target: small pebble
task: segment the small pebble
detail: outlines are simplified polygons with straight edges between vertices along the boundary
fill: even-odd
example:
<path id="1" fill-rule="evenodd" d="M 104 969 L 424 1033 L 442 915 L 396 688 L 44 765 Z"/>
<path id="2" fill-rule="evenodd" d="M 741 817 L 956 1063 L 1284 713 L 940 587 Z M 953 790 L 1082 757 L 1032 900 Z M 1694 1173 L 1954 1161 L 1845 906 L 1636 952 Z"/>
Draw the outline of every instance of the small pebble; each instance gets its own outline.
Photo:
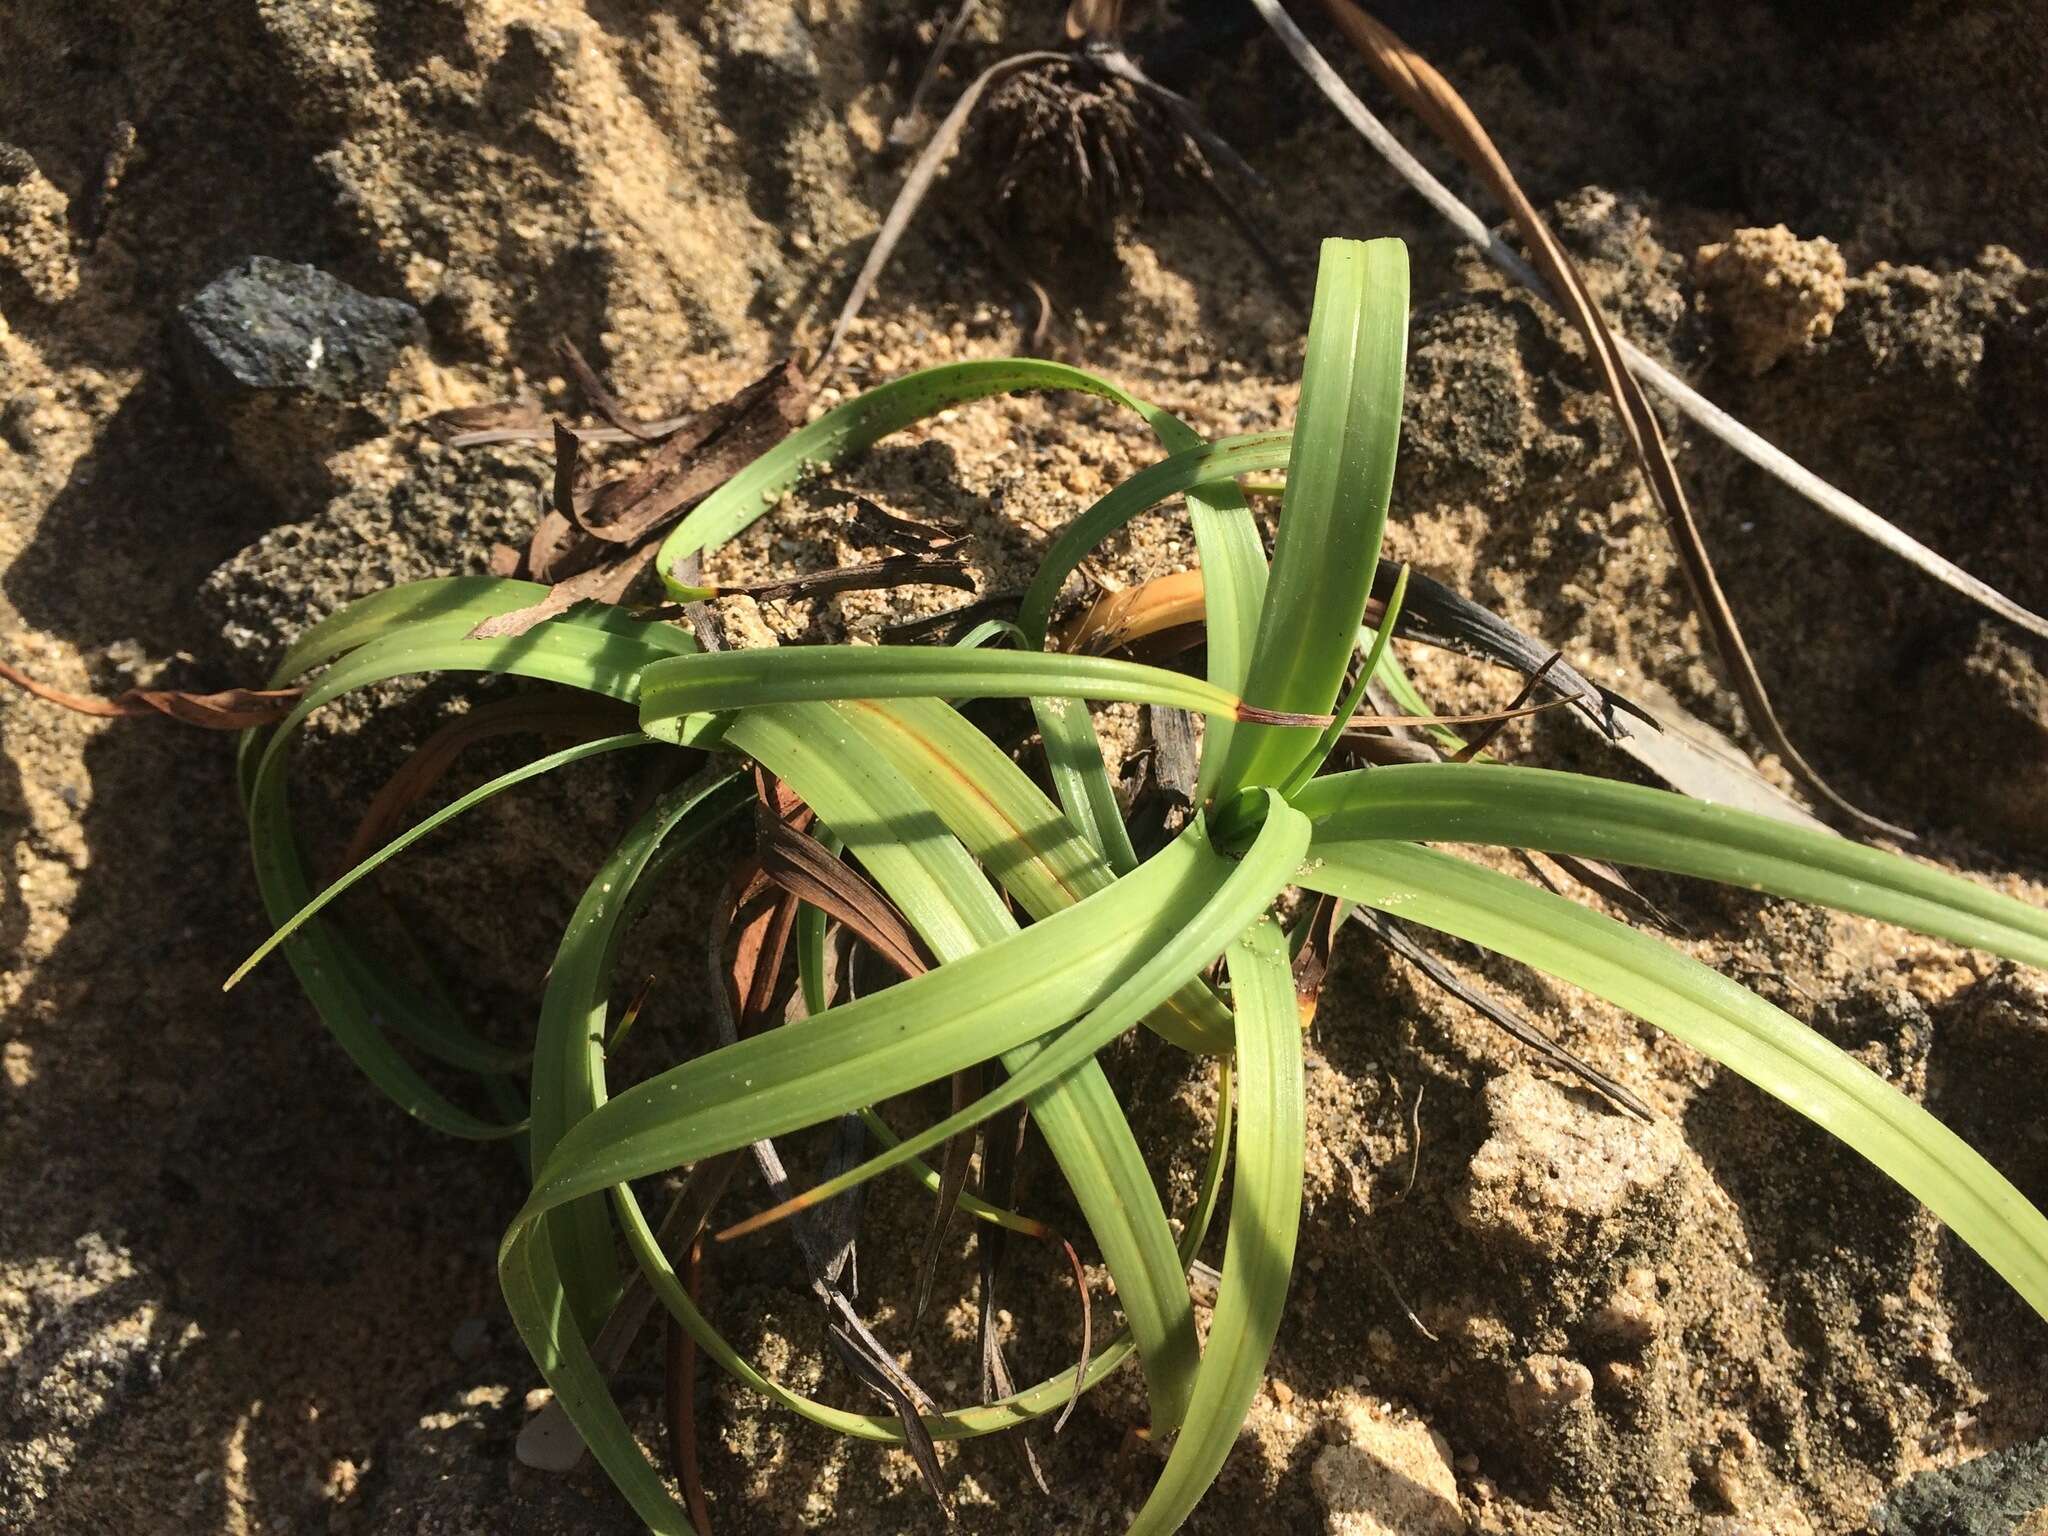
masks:
<path id="1" fill-rule="evenodd" d="M 450 1349 L 456 1359 L 465 1363 L 471 1363 L 483 1356 L 489 1344 L 489 1326 L 484 1318 L 471 1317 L 458 1324 L 451 1334 Z"/>

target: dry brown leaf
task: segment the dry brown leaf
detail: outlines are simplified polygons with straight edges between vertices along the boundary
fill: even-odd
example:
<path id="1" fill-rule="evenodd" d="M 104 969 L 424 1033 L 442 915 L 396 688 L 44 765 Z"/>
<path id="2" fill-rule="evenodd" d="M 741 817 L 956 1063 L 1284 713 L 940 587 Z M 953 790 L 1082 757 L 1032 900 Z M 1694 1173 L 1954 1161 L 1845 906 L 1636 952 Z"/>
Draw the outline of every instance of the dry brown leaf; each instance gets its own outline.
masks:
<path id="1" fill-rule="evenodd" d="M 593 537 L 614 543 L 634 543 L 674 518 L 803 423 L 809 388 L 794 363 L 786 360 L 726 401 L 701 414 L 667 437 L 645 465 L 633 473 L 598 487 L 576 513 L 579 526 Z"/>
<path id="2" fill-rule="evenodd" d="M 111 698 L 73 693 L 41 683 L 5 661 L 0 661 L 0 678 L 41 700 L 80 714 L 101 718 L 138 718 L 159 714 L 202 729 L 240 730 L 273 725 L 285 718 L 303 696 L 303 688 L 272 690 L 233 689 L 204 693 L 173 690 L 131 689 Z"/>
<path id="3" fill-rule="evenodd" d="M 451 448 L 463 448 L 501 442 L 530 440 L 542 431 L 546 421 L 539 402 L 530 396 L 478 405 L 451 408 L 427 417 L 422 425 Z"/>

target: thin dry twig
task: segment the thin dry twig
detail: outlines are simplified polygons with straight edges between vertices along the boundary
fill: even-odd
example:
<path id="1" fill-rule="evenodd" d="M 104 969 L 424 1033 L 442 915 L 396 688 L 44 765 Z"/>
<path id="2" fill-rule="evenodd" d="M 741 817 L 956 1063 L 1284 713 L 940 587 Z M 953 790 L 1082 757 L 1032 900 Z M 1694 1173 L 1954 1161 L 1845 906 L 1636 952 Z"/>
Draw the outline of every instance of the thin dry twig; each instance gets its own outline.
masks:
<path id="1" fill-rule="evenodd" d="M 907 102 L 890 127 L 888 141 L 898 147 L 908 147 L 922 139 L 923 103 L 937 79 L 946 56 L 963 32 L 978 0 L 961 0 L 939 32 Z"/>
<path id="2" fill-rule="evenodd" d="M 666 1319 L 664 1394 L 667 1410 L 668 1443 L 672 1468 L 684 1495 L 689 1517 L 700 1536 L 710 1536 L 711 1526 L 698 1452 L 695 1416 L 695 1397 L 697 1350 L 694 1337 L 671 1316 Z M 700 1244 L 692 1244 L 684 1261 L 683 1280 L 693 1304 L 701 1300 L 702 1253 Z"/>
<path id="3" fill-rule="evenodd" d="M 828 338 L 813 363 L 812 372 L 819 375 L 864 304 L 947 160 L 958 146 L 967 123 L 979 102 L 992 86 L 1030 67 L 1069 60 L 1068 53 L 1037 49 L 1005 58 L 987 68 L 966 87 L 920 154 L 888 212 Z"/>
<path id="4" fill-rule="evenodd" d="M 1911 833 L 1864 812 L 1839 794 L 1803 757 L 1780 721 L 1713 566 L 1655 415 L 1569 256 L 1522 189 L 1483 126 L 1444 77 L 1400 38 L 1349 0 L 1322 0 L 1323 6 L 1375 73 L 1476 173 L 1510 211 L 1560 308 L 1584 337 L 1605 389 L 1615 404 L 1639 467 L 1666 521 L 1699 614 L 1708 627 L 1758 735 L 1815 794 L 1866 829 L 1909 840 Z M 1257 0 L 1262 14 L 1281 32 L 1273 0 Z"/>
<path id="5" fill-rule="evenodd" d="M 1908 535 L 1725 412 L 1623 336 L 1615 341 L 1627 366 L 1712 435 L 1827 513 L 1963 595 L 2036 635 L 2048 637 L 2048 622 Z M 1356 96 L 1274 0 L 1252 0 L 1255 8 L 1308 76 L 1369 145 L 1489 261 L 1555 308 L 1557 302 L 1543 278 L 1501 237 L 1427 169 Z"/>

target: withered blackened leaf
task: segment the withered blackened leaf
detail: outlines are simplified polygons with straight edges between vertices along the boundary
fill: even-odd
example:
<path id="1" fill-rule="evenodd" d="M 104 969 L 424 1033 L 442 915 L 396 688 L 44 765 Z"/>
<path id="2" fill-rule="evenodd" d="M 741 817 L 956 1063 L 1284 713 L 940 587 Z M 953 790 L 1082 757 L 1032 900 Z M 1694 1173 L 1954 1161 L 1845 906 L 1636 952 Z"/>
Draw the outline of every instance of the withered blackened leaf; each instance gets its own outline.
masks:
<path id="1" fill-rule="evenodd" d="M 708 652 L 729 650 L 722 623 L 715 609 L 708 602 L 698 601 L 683 605 L 682 614 L 694 634 L 701 649 Z M 677 564 L 673 571 L 674 578 L 684 586 L 699 586 L 702 580 L 702 553 L 694 550 Z"/>
<path id="2" fill-rule="evenodd" d="M 1370 908 L 1358 907 L 1351 912 L 1352 919 L 1422 971 L 1435 984 L 1467 1004 L 1523 1044 L 1566 1071 L 1579 1077 L 1618 1107 L 1647 1121 L 1653 1117 L 1649 1108 L 1636 1094 L 1550 1037 L 1492 997 L 1458 978 L 1441 960 L 1420 945 L 1396 921 Z"/>
<path id="3" fill-rule="evenodd" d="M 1199 756 L 1195 735 L 1193 715 L 1187 711 L 1165 706 L 1150 706 L 1147 715 L 1153 743 L 1153 774 L 1161 790 L 1185 807 L 1193 804 L 1198 782 Z"/>
<path id="4" fill-rule="evenodd" d="M 579 474 L 581 439 L 580 434 L 558 420 L 554 425 L 554 443 L 556 454 L 553 482 L 553 504 L 556 511 L 573 523 L 579 520 L 579 510 L 576 486 Z"/>
<path id="5" fill-rule="evenodd" d="M 1021 590 L 990 595 L 973 603 L 934 614 L 897 622 L 883 627 L 881 634 L 887 641 L 909 643 L 938 635 L 956 639 L 977 623 L 990 618 L 1008 618 L 1014 614 L 1022 599 Z"/>
<path id="6" fill-rule="evenodd" d="M 841 1357 L 859 1379 L 888 1402 L 903 1426 L 907 1447 L 926 1485 L 950 1523 L 955 1516 L 934 1443 L 911 1398 L 890 1374 L 881 1369 L 876 1359 L 844 1328 L 835 1323 L 827 1330 Z"/>
<path id="7" fill-rule="evenodd" d="M 850 591 L 884 589 L 913 585 L 939 585 L 972 592 L 976 583 L 961 560 L 941 556 L 901 555 L 878 561 L 797 576 L 778 581 L 742 587 L 718 589 L 718 596 L 747 596 L 759 601 L 783 601 L 830 596 Z"/>
<path id="8" fill-rule="evenodd" d="M 1559 693 L 1572 699 L 1609 736 L 1619 735 L 1607 700 L 1598 688 L 1564 660 L 1554 648 L 1537 641 L 1480 604 L 1411 566 L 1409 584 L 1395 631 L 1399 636 L 1447 649 L 1476 654 L 1532 677 L 1547 665 L 1546 679 Z M 1375 571 L 1373 598 L 1383 605 L 1390 597 L 1399 568 L 1385 561 Z"/>
<path id="9" fill-rule="evenodd" d="M 919 1276 L 912 1317 L 913 1330 L 921 1324 L 928 1308 L 945 1239 L 955 1209 L 969 1179 L 977 1135 L 971 1127 L 951 1135 L 944 1144 L 939 1187 L 936 1193 L 933 1215 L 927 1229 L 919 1265 Z M 979 1065 L 954 1073 L 951 1082 L 952 1112 L 956 1114 L 968 1108 L 981 1096 L 982 1072 Z"/>
<path id="10" fill-rule="evenodd" d="M 1684 927 L 1639 891 L 1618 868 L 1603 861 L 1547 852 L 1544 857 L 1556 863 L 1567 874 L 1616 905 L 1668 932 L 1684 935 Z"/>
<path id="11" fill-rule="evenodd" d="M 1452 762 L 1463 763 L 1473 761 L 1496 739 L 1509 721 L 1522 711 L 1538 686 L 1542 684 L 1555 665 L 1562 661 L 1562 653 L 1554 650 L 1535 673 L 1528 678 L 1506 711 L 1486 725 L 1452 756 Z"/>
<path id="12" fill-rule="evenodd" d="M 965 530 L 953 525 L 913 519 L 889 511 L 870 499 L 850 491 L 836 489 L 820 498 L 820 506 L 852 504 L 856 512 L 849 529 L 850 539 L 867 547 L 891 547 L 914 553 L 929 554 L 964 537 Z"/>

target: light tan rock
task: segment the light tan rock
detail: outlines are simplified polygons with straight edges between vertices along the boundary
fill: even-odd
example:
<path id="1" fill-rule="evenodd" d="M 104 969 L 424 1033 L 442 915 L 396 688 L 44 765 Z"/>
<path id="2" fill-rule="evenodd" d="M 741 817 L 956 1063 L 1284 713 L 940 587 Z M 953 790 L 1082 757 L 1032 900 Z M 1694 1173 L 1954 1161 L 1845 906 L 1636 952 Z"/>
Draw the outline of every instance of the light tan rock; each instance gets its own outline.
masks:
<path id="1" fill-rule="evenodd" d="M 1579 1361 L 1551 1354 L 1534 1354 L 1509 1378 L 1508 1391 L 1510 1408 L 1521 1421 L 1532 1424 L 1548 1423 L 1590 1402 L 1593 1389 L 1592 1371 Z"/>
<path id="2" fill-rule="evenodd" d="M 67 225 L 68 199 L 43 173 L 32 156 L 14 146 L 0 142 L 0 270 L 11 272 L 40 304 L 57 304 L 71 297 L 79 286 L 79 273 Z"/>
<path id="3" fill-rule="evenodd" d="M 1824 238 L 1801 240 L 1782 224 L 1766 228 L 1739 229 L 1727 241 L 1700 247 L 1694 260 L 1704 299 L 1711 311 L 1725 322 L 1734 338 L 1736 366 L 1751 374 L 1762 374 L 1787 356 L 1829 336 L 1845 302 L 1846 264 L 1836 245 Z"/>
<path id="4" fill-rule="evenodd" d="M 1321 1452 L 1311 1467 L 1311 1483 L 1325 1511 L 1325 1530 L 1332 1536 L 1460 1536 L 1469 1529 L 1460 1502 L 1448 1444 L 1413 1413 L 1371 1398 L 1355 1396 L 1339 1402 L 1330 1427 L 1340 1437 Z"/>
<path id="5" fill-rule="evenodd" d="M 1561 1258 L 1590 1224 L 1615 1221 L 1667 1183 L 1686 1153 L 1678 1130 L 1662 1122 L 1644 1123 L 1592 1107 L 1524 1068 L 1490 1081 L 1485 1092 L 1492 1133 L 1473 1158 L 1455 1209 L 1460 1221 L 1470 1229 L 1543 1258 Z"/>

